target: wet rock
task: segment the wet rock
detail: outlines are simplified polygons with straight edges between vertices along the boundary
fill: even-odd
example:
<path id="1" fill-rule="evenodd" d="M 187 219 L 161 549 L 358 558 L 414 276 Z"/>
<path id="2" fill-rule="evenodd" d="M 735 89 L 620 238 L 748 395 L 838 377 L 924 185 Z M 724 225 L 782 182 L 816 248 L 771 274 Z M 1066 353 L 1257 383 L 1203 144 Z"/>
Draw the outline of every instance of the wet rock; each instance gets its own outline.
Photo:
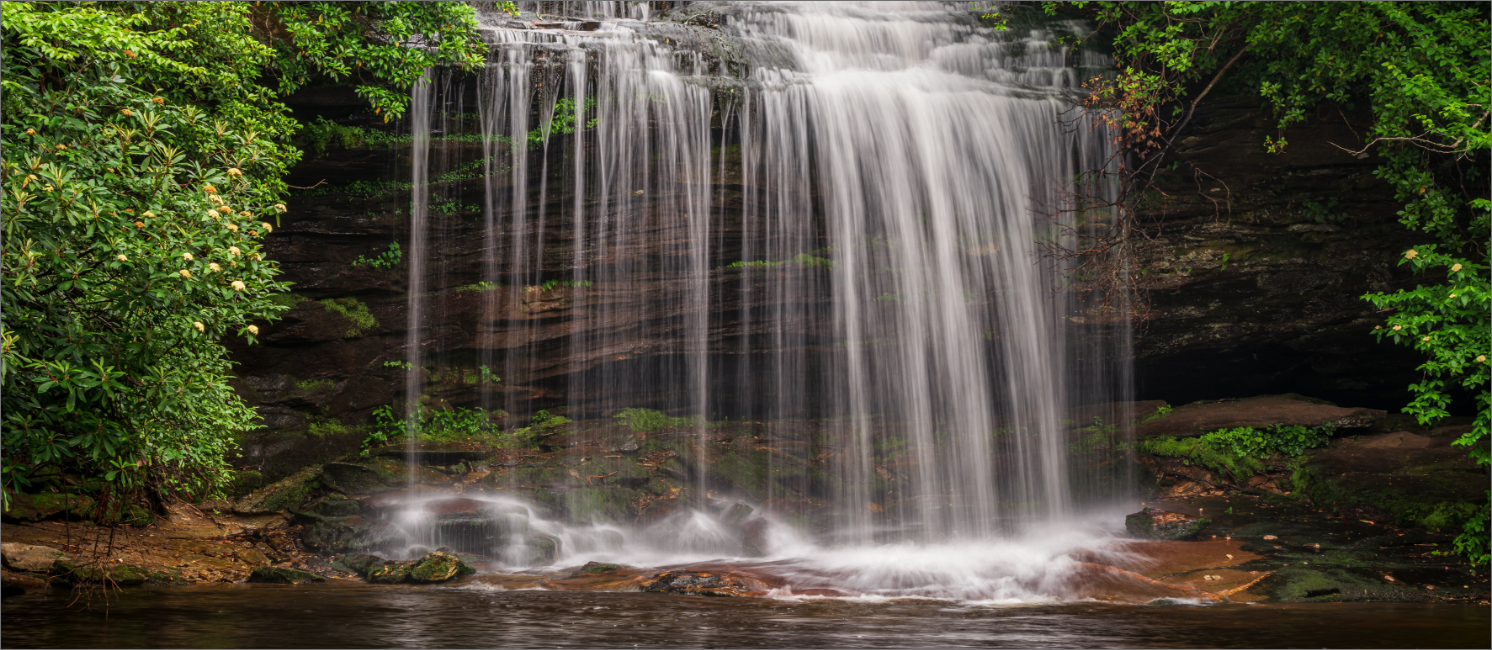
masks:
<path id="1" fill-rule="evenodd" d="M 152 580 L 152 574 L 143 568 L 121 563 L 96 563 L 88 564 L 78 563 L 68 560 L 57 560 L 52 570 L 56 574 L 53 581 L 71 584 L 94 583 L 112 584 L 122 586 L 138 586 Z"/>
<path id="2" fill-rule="evenodd" d="M 1127 530 L 1136 537 L 1144 539 L 1169 540 L 1182 540 L 1193 539 L 1210 525 L 1211 521 L 1208 519 L 1146 507 L 1142 511 L 1126 516 L 1125 525 Z"/>
<path id="3" fill-rule="evenodd" d="M 51 547 L 13 543 L 0 544 L 0 559 L 5 567 L 15 571 L 36 572 L 47 572 L 52 570 L 56 561 L 69 559 L 66 555 L 60 551 Z"/>
<path id="4" fill-rule="evenodd" d="M 755 511 L 750 505 L 739 502 L 735 502 L 725 509 L 721 516 L 720 520 L 723 524 L 731 526 L 738 526 Z"/>
<path id="5" fill-rule="evenodd" d="M 398 478 L 391 473 L 378 468 L 350 463 L 334 462 L 323 465 L 322 481 L 329 487 L 346 495 L 365 495 L 386 490 L 398 483 Z"/>
<path id="6" fill-rule="evenodd" d="M 373 555 L 361 553 L 352 553 L 341 556 L 332 562 L 331 568 L 366 577 L 371 569 L 384 561 L 383 559 Z"/>
<path id="7" fill-rule="evenodd" d="M 459 577 L 475 573 L 475 569 L 464 562 L 452 552 L 447 549 L 442 549 L 429 553 L 409 566 L 407 574 L 407 581 L 417 584 L 443 582 Z"/>
<path id="8" fill-rule="evenodd" d="M 388 561 L 381 565 L 370 566 L 365 575 L 367 582 L 377 584 L 398 584 L 404 582 L 408 575 L 408 562 Z"/>
<path id="9" fill-rule="evenodd" d="M 579 576 L 601 574 L 599 573 L 615 572 L 624 569 L 622 565 L 595 562 L 589 562 L 570 574 L 572 577 Z"/>
<path id="10" fill-rule="evenodd" d="M 250 574 L 246 582 L 255 583 L 284 584 L 301 584 L 319 582 L 324 582 L 325 578 L 310 572 L 287 567 L 255 567 Z"/>
<path id="11" fill-rule="evenodd" d="M 45 578 L 27 574 L 9 571 L 0 571 L 0 597 L 7 597 L 25 594 L 29 590 L 35 591 L 47 588 L 49 583 Z"/>
<path id="12" fill-rule="evenodd" d="M 463 561 L 453 552 L 448 549 L 439 549 L 429 553 L 417 560 L 409 562 L 387 561 L 380 565 L 371 565 L 367 568 L 366 575 L 368 582 L 378 584 L 393 584 L 406 583 L 425 584 L 443 582 L 474 573 L 475 569 Z"/>
<path id="13" fill-rule="evenodd" d="M 268 514 L 298 507 L 308 499 L 316 487 L 321 471 L 320 467 L 307 467 L 288 477 L 271 485 L 256 491 L 234 503 L 232 507 L 234 512 L 240 514 Z"/>
<path id="14" fill-rule="evenodd" d="M 643 592 L 710 596 L 721 597 L 738 597 L 759 595 L 766 592 L 765 586 L 752 579 L 740 576 L 701 571 L 672 571 L 659 574 L 641 586 Z"/>
<path id="15" fill-rule="evenodd" d="M 1179 407 L 1167 416 L 1145 422 L 1136 427 L 1135 434 L 1138 438 L 1161 436 L 1190 437 L 1225 428 L 1249 426 L 1265 427 L 1277 424 L 1311 426 L 1329 424 L 1338 428 L 1357 428 L 1368 427 L 1385 417 L 1385 411 L 1370 409 L 1342 408 L 1330 403 L 1292 394 L 1282 395 L 1269 395 L 1237 400 L 1199 402 Z"/>

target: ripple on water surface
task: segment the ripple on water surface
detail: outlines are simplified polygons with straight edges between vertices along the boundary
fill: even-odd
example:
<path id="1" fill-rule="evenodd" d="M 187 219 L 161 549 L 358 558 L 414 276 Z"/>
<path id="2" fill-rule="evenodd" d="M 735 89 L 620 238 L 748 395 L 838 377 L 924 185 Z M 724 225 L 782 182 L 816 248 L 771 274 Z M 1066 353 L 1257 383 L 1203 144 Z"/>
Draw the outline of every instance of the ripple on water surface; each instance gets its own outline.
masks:
<path id="1" fill-rule="evenodd" d="M 959 605 L 933 600 L 844 601 L 713 598 L 627 593 L 584 593 L 537 591 L 481 591 L 451 588 L 382 587 L 348 584 L 300 587 L 247 585 L 132 589 L 86 609 L 61 590 L 6 599 L 0 632 L 7 647 L 868 647 L 1487 647 L 1491 620 L 1487 606 L 1359 603 L 1302 605 L 1130 606 L 1087 604 L 1004 606 Z"/>

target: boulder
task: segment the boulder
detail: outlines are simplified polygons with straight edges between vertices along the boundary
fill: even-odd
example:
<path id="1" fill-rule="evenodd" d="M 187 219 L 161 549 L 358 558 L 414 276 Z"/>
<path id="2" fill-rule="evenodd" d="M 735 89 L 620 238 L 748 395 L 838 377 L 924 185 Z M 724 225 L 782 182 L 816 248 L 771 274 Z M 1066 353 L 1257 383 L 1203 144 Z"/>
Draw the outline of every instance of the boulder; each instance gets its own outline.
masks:
<path id="1" fill-rule="evenodd" d="M 1211 520 L 1147 507 L 1140 512 L 1128 515 L 1125 521 L 1126 529 L 1134 536 L 1139 538 L 1171 541 L 1191 539 L 1210 526 Z"/>
<path id="2" fill-rule="evenodd" d="M 45 573 L 51 571 L 58 560 L 68 560 L 67 556 L 62 552 L 50 547 L 15 543 L 0 544 L 0 559 L 5 567 L 17 571 Z"/>
<path id="3" fill-rule="evenodd" d="M 440 549 L 430 553 L 410 565 L 407 574 L 407 581 L 415 583 L 429 583 L 444 582 L 451 579 L 475 573 L 475 569 L 468 565 L 447 549 Z"/>
<path id="4" fill-rule="evenodd" d="M 662 573 L 643 583 L 641 590 L 645 592 L 728 597 L 759 596 L 769 591 L 769 587 L 761 581 L 744 575 L 729 574 L 701 571 L 672 571 Z"/>
<path id="5" fill-rule="evenodd" d="M 1135 437 L 1142 438 L 1161 436 L 1191 437 L 1226 428 L 1250 426 L 1265 427 L 1277 424 L 1311 426 L 1331 425 L 1340 428 L 1367 428 L 1386 416 L 1385 410 L 1342 408 L 1327 402 L 1288 394 L 1284 395 L 1269 395 L 1236 400 L 1197 402 L 1176 408 L 1168 415 L 1142 423 L 1135 428 Z"/>
<path id="6" fill-rule="evenodd" d="M 366 576 L 372 568 L 385 561 L 383 559 L 373 555 L 361 553 L 352 553 L 341 556 L 332 562 L 332 568 L 362 576 Z"/>
<path id="7" fill-rule="evenodd" d="M 40 590 L 48 587 L 48 581 L 43 578 L 31 575 L 9 571 L 0 571 L 0 597 L 7 597 L 25 594 L 27 590 Z"/>
<path id="8" fill-rule="evenodd" d="M 361 495 L 374 493 L 389 489 L 399 483 L 398 477 L 389 472 L 378 468 L 352 463 L 332 462 L 322 466 L 322 480 L 328 487 L 348 495 Z"/>
<path id="9" fill-rule="evenodd" d="M 370 564 L 366 569 L 366 578 L 370 583 L 381 584 L 394 584 L 405 583 L 426 584 L 443 582 L 474 573 L 475 569 L 463 561 L 451 550 L 443 548 L 431 552 L 416 560 L 407 562 L 389 561 L 379 565 Z"/>
<path id="10" fill-rule="evenodd" d="M 320 582 L 324 582 L 325 578 L 310 572 L 286 567 L 254 567 L 246 582 L 253 583 L 286 584 L 300 584 Z"/>
<path id="11" fill-rule="evenodd" d="M 410 563 L 394 561 L 387 561 L 381 565 L 371 566 L 367 568 L 365 577 L 368 582 L 376 584 L 396 584 L 404 582 L 408 576 L 408 568 Z"/>
<path id="12" fill-rule="evenodd" d="M 307 467 L 288 477 L 250 494 L 234 503 L 233 511 L 238 514 L 266 514 L 278 512 L 297 507 L 308 499 L 317 486 L 317 479 L 321 473 L 320 467 Z"/>

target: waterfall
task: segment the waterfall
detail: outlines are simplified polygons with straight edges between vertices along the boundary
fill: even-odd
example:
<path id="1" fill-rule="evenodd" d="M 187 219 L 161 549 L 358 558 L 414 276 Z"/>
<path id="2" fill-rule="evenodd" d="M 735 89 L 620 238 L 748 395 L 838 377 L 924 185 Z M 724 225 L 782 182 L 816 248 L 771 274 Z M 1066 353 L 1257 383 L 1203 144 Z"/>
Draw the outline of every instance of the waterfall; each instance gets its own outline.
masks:
<path id="1" fill-rule="evenodd" d="M 1115 482 L 1092 481 L 1106 463 L 1078 458 L 1072 450 L 1092 418 L 1094 431 L 1128 420 L 1127 332 L 1119 296 L 1106 308 L 1063 287 L 1065 269 L 1039 247 L 1105 223 L 1105 214 L 1070 211 L 1072 179 L 1104 165 L 1112 151 L 1106 134 L 1077 119 L 1068 93 L 1109 64 L 1103 55 L 1056 44 L 1052 27 L 1082 33 L 1082 25 L 1018 26 L 1003 34 L 981 26 L 961 2 L 711 4 L 717 31 L 654 20 L 645 3 L 519 3 L 551 24 L 484 16 L 491 52 L 487 67 L 473 78 L 476 120 L 445 122 L 481 136 L 481 260 L 450 263 L 431 280 L 432 231 L 457 232 L 428 216 L 431 106 L 464 99 L 467 87 L 449 83 L 437 101 L 427 81 L 414 90 L 407 405 L 413 415 L 422 396 L 422 347 L 443 358 L 502 369 L 503 385 L 480 387 L 478 404 L 507 412 L 510 430 L 542 410 L 598 425 L 576 427 L 577 447 L 600 444 L 614 415 L 627 408 L 655 408 L 692 433 L 688 503 L 699 513 L 713 508 L 712 428 L 725 421 L 753 423 L 769 456 L 757 504 L 784 516 L 799 515 L 821 498 L 832 522 L 824 536 L 840 545 L 989 539 L 1065 520 Z M 477 307 L 443 297 L 446 314 L 465 315 L 474 345 L 446 347 L 423 321 L 428 293 L 455 285 L 479 277 Z"/>

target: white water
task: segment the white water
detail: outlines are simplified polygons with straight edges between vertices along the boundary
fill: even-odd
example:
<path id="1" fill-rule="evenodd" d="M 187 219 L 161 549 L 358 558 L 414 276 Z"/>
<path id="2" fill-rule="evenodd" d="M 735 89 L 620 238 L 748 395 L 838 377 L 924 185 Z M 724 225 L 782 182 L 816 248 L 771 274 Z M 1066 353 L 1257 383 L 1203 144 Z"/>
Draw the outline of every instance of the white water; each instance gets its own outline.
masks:
<path id="1" fill-rule="evenodd" d="M 699 33 L 651 22 L 644 3 L 571 3 L 584 17 L 604 20 L 597 31 L 494 28 L 491 63 L 476 85 L 484 157 L 484 280 L 502 287 L 483 294 L 479 359 L 515 384 L 527 377 L 563 377 L 570 417 L 607 417 L 625 407 L 652 407 L 701 422 L 722 414 L 772 423 L 807 417 L 840 422 L 827 443 L 806 430 L 774 434 L 827 458 L 833 523 L 823 536 L 796 532 L 767 507 L 766 562 L 785 563 L 803 584 L 835 581 L 865 595 L 915 595 L 997 600 L 1052 597 L 1073 565 L 1072 554 L 1101 551 L 1108 538 L 1081 525 L 1070 454 L 1073 406 L 1128 398 L 1118 341 L 1072 329 L 1068 319 L 1087 308 L 1058 289 L 1059 273 L 1037 248 L 1072 220 L 1050 216 L 1067 201 L 1063 183 L 1108 159 L 1106 134 L 1063 122 L 1072 103 L 1060 94 L 1108 63 L 1098 55 L 1056 47 L 1040 29 L 999 34 L 976 25 L 963 3 L 774 3 L 721 7 L 745 72 L 675 43 Z M 531 544 L 536 534 L 559 543 L 558 567 L 592 560 L 658 566 L 741 556 L 740 531 L 724 524 L 708 500 L 717 478 L 697 472 L 685 499 L 695 507 L 646 528 L 547 519 L 531 504 L 485 495 L 494 511 L 526 523 L 492 553 L 514 567 L 542 564 Z M 417 190 L 412 212 L 409 405 L 417 401 L 426 307 L 420 302 L 428 250 L 425 193 Z M 804 498 L 813 489 L 805 480 L 768 480 L 756 505 Z M 527 414 L 536 397 L 487 387 L 480 405 Z M 416 188 L 424 183 L 430 123 L 415 96 Z M 564 146 L 549 146 L 560 100 L 570 100 L 577 129 Z M 559 334 L 531 304 L 562 301 L 578 324 Z M 426 546 L 441 542 L 412 504 L 406 533 Z M 697 425 L 696 466 L 705 467 L 708 431 Z M 533 153 L 514 155 L 536 127 L 544 141 Z M 732 262 L 769 264 L 736 272 L 721 270 Z M 572 285 L 545 292 L 535 286 L 560 279 Z M 1106 422 L 1128 417 L 1110 408 Z"/>

